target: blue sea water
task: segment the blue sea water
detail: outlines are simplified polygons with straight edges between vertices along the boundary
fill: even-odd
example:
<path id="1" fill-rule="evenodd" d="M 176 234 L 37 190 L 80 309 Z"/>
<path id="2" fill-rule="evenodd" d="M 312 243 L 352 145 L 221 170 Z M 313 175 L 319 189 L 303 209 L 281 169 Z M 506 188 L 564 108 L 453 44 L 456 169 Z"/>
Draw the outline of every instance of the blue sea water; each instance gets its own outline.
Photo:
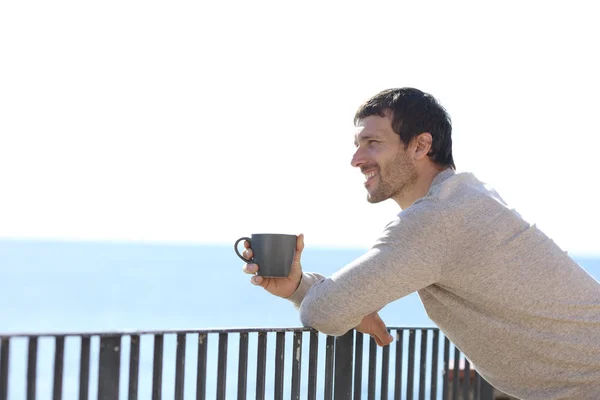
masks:
<path id="1" fill-rule="evenodd" d="M 98 331 L 132 329 L 178 329 L 228 327 L 265 327 L 300 326 L 297 313 L 288 301 L 273 297 L 249 282 L 249 276 L 242 272 L 242 262 L 228 245 L 181 245 L 116 243 L 0 241 L 0 290 L 3 300 L 0 310 L 0 332 L 79 331 Z M 363 249 L 306 249 L 303 254 L 303 268 L 308 271 L 316 271 L 328 275 L 361 254 Z M 384 312 L 392 324 L 411 325 L 431 325 L 416 295 L 408 297 Z"/>
<path id="2" fill-rule="evenodd" d="M 0 248 L 0 333 L 29 332 L 83 332 L 129 330 L 162 330 L 249 327 L 281 327 L 300 326 L 297 311 L 286 301 L 272 296 L 249 283 L 249 276 L 241 272 L 242 262 L 234 253 L 232 245 L 193 245 L 126 243 L 68 242 L 1 240 Z M 415 293 L 386 306 L 379 314 L 389 326 L 434 327 Z M 306 249 L 303 254 L 303 269 L 329 275 L 363 253 L 365 249 Z M 24 399 L 24 378 L 26 355 L 26 342 L 16 340 L 11 345 L 9 399 Z M 51 398 L 53 344 L 40 339 L 38 381 L 38 399 Z M 78 342 L 67 340 L 65 359 L 65 399 L 76 398 L 77 382 Z M 140 399 L 149 398 L 152 366 L 152 337 L 142 338 L 140 377 Z M 573 256 L 595 278 L 600 280 L 600 258 Z M 165 363 L 164 398 L 172 398 L 173 368 L 174 362 Z M 192 396 L 195 364 L 186 368 L 186 396 Z M 165 338 L 165 361 L 174 357 L 175 338 Z M 208 372 L 214 374 L 216 351 L 214 346 L 209 352 Z M 93 380 L 96 354 L 92 353 L 91 392 L 95 390 Z M 231 357 L 228 373 L 236 376 L 235 359 Z M 235 392 L 235 380 L 229 379 L 227 386 L 230 394 Z M 208 382 L 207 392 L 215 391 L 214 382 Z M 230 354 L 235 355 L 236 342 L 230 343 Z M 188 354 L 194 354 L 194 343 L 188 343 Z M 123 358 L 127 353 L 127 342 L 123 346 Z M 268 375 L 274 367 L 268 363 Z M 250 360 L 255 356 L 251 347 Z M 249 361 L 249 374 L 253 367 Z"/>

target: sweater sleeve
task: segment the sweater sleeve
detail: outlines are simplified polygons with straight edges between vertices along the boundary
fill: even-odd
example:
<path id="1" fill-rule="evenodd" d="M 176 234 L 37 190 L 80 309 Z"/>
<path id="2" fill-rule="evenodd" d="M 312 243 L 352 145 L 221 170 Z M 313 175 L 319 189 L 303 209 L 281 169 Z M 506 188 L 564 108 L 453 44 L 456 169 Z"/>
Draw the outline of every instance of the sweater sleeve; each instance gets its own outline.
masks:
<path id="1" fill-rule="evenodd" d="M 437 282 L 440 278 L 442 266 L 446 255 L 446 230 L 434 199 L 421 200 L 399 214 L 397 218 L 388 224 L 380 237 L 367 252 L 329 277 L 305 273 L 297 292 L 292 297 L 295 304 L 299 304 L 300 319 L 303 325 L 313 328 L 325 334 L 337 336 L 342 335 L 359 324 L 364 316 L 381 309 L 389 303 Z"/>

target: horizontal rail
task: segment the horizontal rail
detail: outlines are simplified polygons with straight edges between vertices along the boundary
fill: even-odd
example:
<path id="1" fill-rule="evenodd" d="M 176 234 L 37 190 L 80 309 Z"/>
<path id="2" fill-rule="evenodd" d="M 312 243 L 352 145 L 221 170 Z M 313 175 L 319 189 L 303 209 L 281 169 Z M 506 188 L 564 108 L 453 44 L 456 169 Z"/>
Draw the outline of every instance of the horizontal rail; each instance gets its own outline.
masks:
<path id="1" fill-rule="evenodd" d="M 208 328 L 180 330 L 129 330 L 107 331 L 86 331 L 64 332 L 60 331 L 54 332 L 0 332 L 0 339 L 6 338 L 27 337 L 54 337 L 58 336 L 69 337 L 114 336 L 147 335 L 153 335 L 162 334 L 167 335 L 171 334 L 226 333 L 245 333 L 268 332 L 318 332 L 311 327 L 232 327 L 230 328 Z M 387 330 L 400 330 L 404 329 L 427 330 L 439 330 L 435 327 L 403 326 L 390 326 Z"/>

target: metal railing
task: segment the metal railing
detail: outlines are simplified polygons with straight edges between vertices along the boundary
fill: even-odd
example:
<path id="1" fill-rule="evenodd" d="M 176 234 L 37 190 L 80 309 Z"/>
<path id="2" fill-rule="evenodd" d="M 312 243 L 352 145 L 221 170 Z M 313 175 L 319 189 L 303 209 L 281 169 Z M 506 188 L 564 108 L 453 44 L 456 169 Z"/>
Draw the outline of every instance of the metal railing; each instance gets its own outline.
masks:
<path id="1" fill-rule="evenodd" d="M 493 388 L 478 375 L 461 353 L 437 328 L 401 328 L 391 327 L 390 332 L 397 338 L 390 346 L 380 347 L 369 337 L 353 330 L 340 337 L 327 336 L 307 328 L 284 328 L 210 329 L 205 330 L 45 334 L 22 334 L 0 335 L 0 400 L 49 398 L 53 400 L 72 399 L 86 400 L 151 399 L 272 399 L 394 399 L 491 400 Z"/>

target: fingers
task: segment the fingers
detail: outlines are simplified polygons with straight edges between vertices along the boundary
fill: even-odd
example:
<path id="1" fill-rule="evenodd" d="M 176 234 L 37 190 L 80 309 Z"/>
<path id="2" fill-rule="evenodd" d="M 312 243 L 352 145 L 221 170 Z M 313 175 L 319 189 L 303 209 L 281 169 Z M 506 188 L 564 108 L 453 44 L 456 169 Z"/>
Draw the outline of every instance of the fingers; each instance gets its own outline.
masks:
<path id="1" fill-rule="evenodd" d="M 383 346 L 381 339 L 379 338 L 380 337 L 374 334 L 369 335 L 373 338 L 378 346 Z"/>
<path id="2" fill-rule="evenodd" d="M 243 271 L 248 274 L 255 274 L 258 270 L 258 265 L 257 265 L 253 263 L 248 263 L 243 266 Z M 253 252 L 251 248 L 249 248 L 249 244 L 248 241 L 244 241 L 244 245 L 246 248 L 242 254 L 244 258 L 248 260 L 252 260 L 253 254 Z"/>
<path id="3" fill-rule="evenodd" d="M 255 274 L 258 270 L 258 265 L 256 264 L 246 264 L 243 266 L 243 270 L 245 273 L 253 275 L 250 279 L 250 281 L 253 285 L 266 287 L 265 286 L 268 282 L 261 276 Z"/>
<path id="4" fill-rule="evenodd" d="M 262 276 L 254 275 L 256 276 L 252 276 L 250 280 L 252 284 L 258 286 L 262 286 L 263 282 L 264 282 L 264 278 Z"/>
<path id="5" fill-rule="evenodd" d="M 248 264 L 244 264 L 243 269 L 242 267 L 244 273 L 249 274 L 256 274 L 258 271 L 258 266 L 257 264 L 249 263 Z"/>
<path id="6" fill-rule="evenodd" d="M 389 332 L 385 324 L 378 314 L 376 314 L 372 326 L 372 330 L 371 334 L 374 336 L 376 341 L 379 346 L 384 346 L 390 344 L 394 340 L 393 336 Z"/>
<path id="7" fill-rule="evenodd" d="M 378 346 L 384 346 L 388 345 L 392 343 L 394 339 L 392 335 L 388 332 L 387 333 L 387 330 L 385 334 L 373 334 L 373 336 Z"/>
<path id="8" fill-rule="evenodd" d="M 375 341 L 378 346 L 383 346 L 381 347 L 388 345 L 393 342 L 394 338 L 393 337 L 387 330 L 385 334 L 378 333 L 380 334 L 371 333 L 370 335 Z"/>
<path id="9" fill-rule="evenodd" d="M 253 275 L 257 273 L 258 269 L 258 265 L 257 265 L 253 263 L 247 263 L 243 265 L 243 272 Z M 250 247 L 250 243 L 246 240 L 245 239 L 244 244 L 245 249 L 242 254 L 243 257 L 248 260 L 252 260 L 253 256 L 253 252 L 251 248 Z"/>
<path id="10" fill-rule="evenodd" d="M 256 275 L 259 269 L 257 264 L 253 263 L 245 263 L 242 269 L 245 273 L 253 275 L 251 278 L 251 283 L 255 285 L 261 286 L 264 280 L 263 277 Z M 243 257 L 249 260 L 251 260 L 253 256 L 253 252 L 248 241 L 244 241 L 244 247 L 246 248 L 243 253 Z"/>
<path id="11" fill-rule="evenodd" d="M 253 256 L 253 252 L 251 248 L 246 248 L 242 254 L 245 259 L 251 260 Z"/>

